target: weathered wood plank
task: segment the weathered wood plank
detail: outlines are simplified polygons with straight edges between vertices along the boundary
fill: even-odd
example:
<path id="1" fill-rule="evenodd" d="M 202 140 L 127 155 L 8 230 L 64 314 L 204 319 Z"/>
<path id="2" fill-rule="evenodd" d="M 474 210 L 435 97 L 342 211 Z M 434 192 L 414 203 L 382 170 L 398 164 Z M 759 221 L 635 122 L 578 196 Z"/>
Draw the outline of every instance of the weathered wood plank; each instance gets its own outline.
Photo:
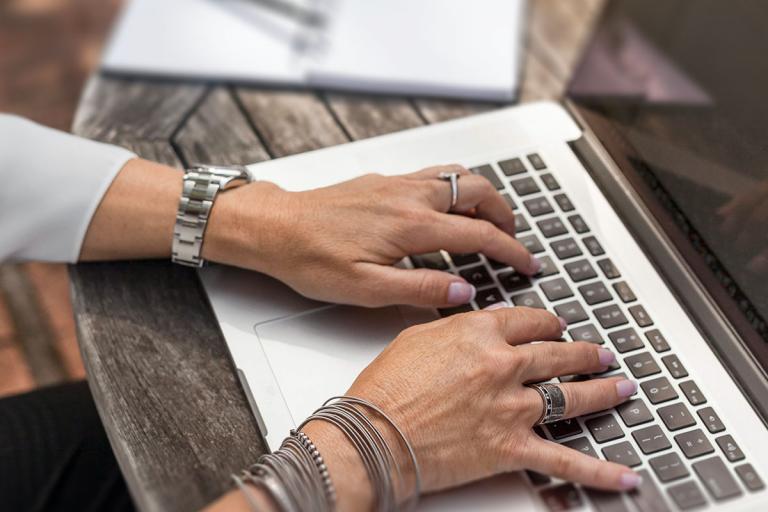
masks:
<path id="1" fill-rule="evenodd" d="M 420 126 L 425 123 L 411 103 L 407 99 L 365 95 L 354 95 L 330 93 L 325 95 L 329 107 L 352 139 L 357 140 Z"/>
<path id="2" fill-rule="evenodd" d="M 210 91 L 195 112 L 191 114 L 175 135 L 172 142 L 182 158 L 187 164 L 196 163 L 203 163 L 225 165 L 248 164 L 269 159 L 269 155 L 232 96 L 232 92 L 228 87 L 220 86 Z"/>
<path id="3" fill-rule="evenodd" d="M 237 88 L 236 93 L 251 121 L 256 128 L 261 139 L 270 154 L 276 157 L 289 155 L 338 144 L 348 141 L 347 136 L 318 96 L 311 92 L 270 90 L 249 88 Z"/>
<path id="4" fill-rule="evenodd" d="M 552 73 L 546 65 L 540 61 L 536 55 L 530 52 L 525 55 L 525 77 L 523 81 L 520 93 L 520 102 L 527 102 L 541 100 L 556 100 L 561 97 L 565 86 L 564 82 Z"/>
<path id="5" fill-rule="evenodd" d="M 164 262 L 78 264 L 72 273 L 73 303 L 77 312 L 77 324 L 83 358 L 89 373 L 89 382 L 115 453 L 140 509 L 147 511 L 195 511 L 219 496 L 231 486 L 228 476 L 253 462 L 262 451 L 259 432 L 236 378 L 218 327 L 210 311 L 194 270 Z"/>
<path id="6" fill-rule="evenodd" d="M 414 101 L 415 106 L 425 120 L 430 123 L 435 123 L 455 119 L 493 110 L 505 105 L 489 102 L 472 102 L 457 100 L 427 99 L 419 99 Z"/>

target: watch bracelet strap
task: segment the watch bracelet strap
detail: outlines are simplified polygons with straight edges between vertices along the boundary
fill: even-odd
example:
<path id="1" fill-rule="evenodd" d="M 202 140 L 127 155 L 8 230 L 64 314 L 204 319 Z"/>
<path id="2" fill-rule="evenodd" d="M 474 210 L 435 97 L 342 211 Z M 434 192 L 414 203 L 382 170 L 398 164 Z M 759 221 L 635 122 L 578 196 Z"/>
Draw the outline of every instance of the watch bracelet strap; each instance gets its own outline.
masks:
<path id="1" fill-rule="evenodd" d="M 173 235 L 172 250 L 172 262 L 193 267 L 202 267 L 205 262 L 201 255 L 205 232 L 210 212 L 217 194 L 220 190 L 222 178 L 205 168 L 190 168 L 184 175 L 183 187 L 176 218 Z"/>

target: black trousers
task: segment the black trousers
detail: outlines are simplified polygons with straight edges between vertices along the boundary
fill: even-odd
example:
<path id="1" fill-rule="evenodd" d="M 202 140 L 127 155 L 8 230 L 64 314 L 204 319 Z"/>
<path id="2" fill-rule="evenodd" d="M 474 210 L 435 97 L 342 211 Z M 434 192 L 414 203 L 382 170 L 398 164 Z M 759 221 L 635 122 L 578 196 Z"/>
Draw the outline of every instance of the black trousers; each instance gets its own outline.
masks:
<path id="1" fill-rule="evenodd" d="M 0 511 L 107 511 L 126 512 L 135 510 L 97 413 L 88 387 L 85 381 L 37 390 L 30 393 L 0 399 Z"/>

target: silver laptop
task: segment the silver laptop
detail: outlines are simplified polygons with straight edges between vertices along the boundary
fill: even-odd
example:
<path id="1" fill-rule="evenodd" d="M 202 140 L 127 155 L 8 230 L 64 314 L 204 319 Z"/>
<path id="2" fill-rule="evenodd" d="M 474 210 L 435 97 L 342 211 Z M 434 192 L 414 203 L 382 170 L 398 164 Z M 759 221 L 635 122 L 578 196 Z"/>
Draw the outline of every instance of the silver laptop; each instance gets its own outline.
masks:
<path id="1" fill-rule="evenodd" d="M 365 309 L 314 302 L 263 275 L 214 265 L 200 273 L 243 385 L 269 447 L 275 450 L 288 432 L 327 398 L 344 392 L 358 373 L 406 326 L 505 300 L 512 304 L 550 309 L 569 322 L 566 338 L 604 344 L 618 354 L 619 365 L 602 375 L 567 377 L 572 380 L 624 374 L 641 382 L 635 398 L 614 409 L 545 426 L 538 434 L 588 454 L 633 466 L 645 477 L 640 491 L 626 494 L 599 493 L 531 472 L 510 474 L 423 499 L 422 510 L 543 511 L 551 510 L 652 511 L 703 509 L 747 511 L 768 509 L 768 428 L 768 326 L 768 221 L 766 217 L 768 165 L 766 89 L 768 70 L 761 59 L 768 47 L 768 35 L 757 20 L 766 20 L 768 5 L 756 2 L 671 2 L 663 4 L 628 1 L 610 3 L 572 80 L 565 102 L 529 104 L 254 165 L 253 174 L 290 190 L 304 190 L 346 180 L 363 172 L 400 173 L 439 163 L 460 163 L 487 177 L 516 210 L 518 238 L 546 264 L 532 280 L 479 254 L 417 254 L 402 263 L 460 274 L 480 290 L 471 306 L 439 311 L 406 307 Z"/>

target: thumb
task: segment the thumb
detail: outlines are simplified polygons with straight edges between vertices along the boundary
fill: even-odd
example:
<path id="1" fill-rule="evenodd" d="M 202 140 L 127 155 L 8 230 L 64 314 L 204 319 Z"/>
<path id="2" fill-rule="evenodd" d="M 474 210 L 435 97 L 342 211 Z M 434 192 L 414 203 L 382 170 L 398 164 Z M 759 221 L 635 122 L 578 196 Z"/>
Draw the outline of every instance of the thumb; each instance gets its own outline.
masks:
<path id="1" fill-rule="evenodd" d="M 376 292 L 382 304 L 404 304 L 418 306 L 443 307 L 458 306 L 469 302 L 475 298 L 476 288 L 460 277 L 442 271 L 426 269 L 403 269 L 395 267 L 369 264 L 367 273 L 376 285 Z"/>

